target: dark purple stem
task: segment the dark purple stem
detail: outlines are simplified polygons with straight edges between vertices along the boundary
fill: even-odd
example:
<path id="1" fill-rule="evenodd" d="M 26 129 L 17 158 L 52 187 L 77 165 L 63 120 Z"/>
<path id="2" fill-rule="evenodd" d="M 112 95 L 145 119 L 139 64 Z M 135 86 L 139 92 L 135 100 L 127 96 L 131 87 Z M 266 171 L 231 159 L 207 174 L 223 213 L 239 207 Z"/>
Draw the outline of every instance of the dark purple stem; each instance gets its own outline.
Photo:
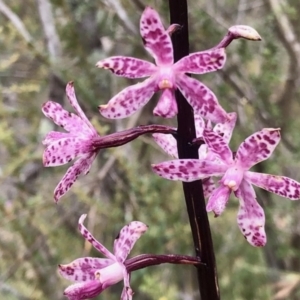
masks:
<path id="1" fill-rule="evenodd" d="M 206 266 L 196 266 L 201 300 L 216 300 L 220 299 L 215 259 L 211 234 L 202 187 L 202 182 L 199 180 L 194 182 L 183 182 L 183 187 L 186 203 L 190 224 L 192 232 L 196 256 L 199 257 Z M 178 106 L 178 129 L 177 142 L 179 158 L 198 158 L 198 151 L 197 147 L 191 147 L 192 140 L 196 138 L 193 111 L 181 93 L 177 89 L 176 94 L 176 98 Z M 176 33 L 172 37 L 174 52 L 174 57 L 176 61 L 189 54 L 188 22 L 187 5 L 187 0 L 169 0 L 171 23 L 176 23 L 182 25 L 182 30 Z"/>
<path id="2" fill-rule="evenodd" d="M 203 264 L 198 258 L 190 256 L 172 254 L 164 255 L 143 254 L 130 259 L 129 259 L 125 261 L 125 265 L 128 271 L 129 272 L 130 272 L 150 266 L 158 265 L 166 263 L 175 264 L 182 264 L 199 265 Z"/>
<path id="3" fill-rule="evenodd" d="M 95 149 L 99 149 L 115 147 L 123 145 L 135 139 L 144 134 L 151 133 L 162 133 L 176 135 L 177 131 L 176 128 L 160 125 L 142 125 L 137 127 L 122 131 L 113 133 L 108 135 L 97 138 L 93 143 L 93 145 Z"/>

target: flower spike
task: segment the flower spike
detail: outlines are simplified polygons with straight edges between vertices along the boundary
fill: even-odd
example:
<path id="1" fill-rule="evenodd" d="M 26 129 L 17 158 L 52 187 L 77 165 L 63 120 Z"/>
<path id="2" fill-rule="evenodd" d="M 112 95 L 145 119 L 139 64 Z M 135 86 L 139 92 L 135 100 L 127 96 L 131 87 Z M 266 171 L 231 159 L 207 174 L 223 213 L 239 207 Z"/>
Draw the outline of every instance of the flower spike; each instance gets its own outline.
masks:
<path id="1" fill-rule="evenodd" d="M 162 94 L 157 105 L 154 110 L 155 115 L 167 118 L 173 118 L 177 113 L 177 104 L 174 95 L 175 89 L 180 89 L 196 113 L 207 119 L 217 123 L 226 121 L 227 114 L 219 104 L 217 99 L 213 92 L 204 85 L 196 80 L 189 77 L 184 73 L 203 74 L 221 69 L 224 65 L 226 60 L 225 48 L 207 50 L 207 51 L 192 53 L 174 64 L 173 47 L 170 36 L 173 32 L 180 29 L 179 24 L 173 24 L 166 30 L 163 26 L 158 14 L 153 8 L 147 7 L 142 14 L 140 22 L 140 31 L 144 44 L 145 48 L 155 60 L 156 65 L 146 61 L 130 57 L 116 56 L 104 59 L 100 61 L 96 64 L 97 67 L 111 70 L 115 75 L 131 78 L 138 78 L 149 77 L 148 79 L 135 85 L 129 86 L 116 95 L 105 105 L 100 105 L 99 110 L 102 115 L 111 119 L 116 119 L 128 117 L 134 113 L 148 102 L 154 93 L 160 90 Z"/>
<path id="2" fill-rule="evenodd" d="M 211 176 L 222 176 L 219 187 L 212 192 L 207 204 L 207 211 L 213 211 L 217 217 L 224 211 L 231 192 L 232 190 L 241 203 L 237 217 L 237 223 L 242 233 L 250 244 L 254 246 L 264 246 L 266 242 L 266 236 L 264 228 L 265 222 L 265 216 L 262 207 L 258 204 L 252 184 L 283 197 L 293 200 L 300 200 L 300 183 L 287 177 L 256 173 L 248 170 L 253 166 L 258 163 L 269 158 L 272 154 L 280 140 L 280 129 L 276 128 L 266 128 L 253 134 L 242 143 L 234 157 L 225 140 L 216 132 L 204 129 L 203 133 L 203 137 L 207 147 L 219 159 L 213 159 L 209 158 L 196 160 L 194 159 L 184 159 L 165 162 L 152 166 L 154 172 L 163 177 L 171 180 L 192 181 Z M 234 128 L 230 125 L 225 127 L 230 128 Z M 230 135 L 226 134 L 226 138 Z"/>
<path id="3" fill-rule="evenodd" d="M 87 257 L 77 259 L 70 263 L 65 265 L 59 265 L 59 272 L 64 278 L 76 282 L 64 291 L 64 295 L 68 297 L 69 300 L 82 300 L 95 297 L 101 293 L 105 289 L 119 282 L 123 279 L 124 281 L 124 286 L 121 298 L 123 300 L 131 300 L 133 293 L 129 281 L 129 274 L 124 263 L 130 251 L 135 243 L 148 228 L 148 226 L 141 222 L 135 221 L 130 223 L 123 228 L 114 243 L 114 254 L 113 254 L 94 238 L 90 232 L 84 227 L 83 222 L 87 215 L 81 215 L 78 226 L 81 233 L 85 239 L 89 242 L 107 258 L 97 258 Z"/>

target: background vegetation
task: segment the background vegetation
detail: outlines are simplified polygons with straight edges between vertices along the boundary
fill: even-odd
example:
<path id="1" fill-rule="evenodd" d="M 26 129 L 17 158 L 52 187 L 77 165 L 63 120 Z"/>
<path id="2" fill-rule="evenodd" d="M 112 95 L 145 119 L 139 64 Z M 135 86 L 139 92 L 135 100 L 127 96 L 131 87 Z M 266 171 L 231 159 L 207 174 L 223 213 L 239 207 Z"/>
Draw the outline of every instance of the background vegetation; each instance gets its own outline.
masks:
<path id="1" fill-rule="evenodd" d="M 0 0 L 0 248 L 0 299 L 47 299 L 56 300 L 65 299 L 62 294 L 68 283 L 57 274 L 57 264 L 69 262 L 77 257 L 98 255 L 89 244 L 85 244 L 77 230 L 78 217 L 84 213 L 88 214 L 87 227 L 111 250 L 113 239 L 123 225 L 134 219 L 150 224 L 149 230 L 136 245 L 131 255 L 143 253 L 173 253 L 193 255 L 192 241 L 180 184 L 161 179 L 150 172 L 150 164 L 168 159 L 157 147 L 149 135 L 117 149 L 102 150 L 88 177 L 81 178 L 57 206 L 53 201 L 53 190 L 66 170 L 66 166 L 46 169 L 42 165 L 42 138 L 54 126 L 41 113 L 41 104 L 50 99 L 67 106 L 64 89 L 67 82 L 73 80 L 80 103 L 101 135 L 141 124 L 160 123 L 176 125 L 175 120 L 167 121 L 152 115 L 155 99 L 130 119 L 115 121 L 106 120 L 98 113 L 97 106 L 106 102 L 116 93 L 133 81 L 115 77 L 108 72 L 96 68 L 95 63 L 102 58 L 114 55 L 126 55 L 150 59 L 143 47 L 139 33 L 139 19 L 145 5 L 151 5 L 158 10 L 167 26 L 169 18 L 167 1 L 159 0 L 9 0 Z M 251 133 L 264 127 L 282 127 L 282 142 L 270 160 L 257 166 L 258 171 L 285 175 L 300 181 L 299 165 L 300 123 L 299 115 L 300 47 L 299 0 L 197 0 L 189 3 L 189 15 L 191 52 L 209 48 L 217 43 L 233 24 L 245 24 L 256 28 L 263 38 L 262 42 L 235 41 L 229 48 L 227 64 L 222 71 L 200 77 L 213 90 L 227 111 L 238 111 L 238 121 L 231 144 L 234 150 Z M 300 204 L 257 190 L 259 200 L 265 208 L 268 239 L 268 245 L 261 249 L 253 248 L 245 241 L 236 224 L 238 201 L 232 198 L 224 214 L 218 219 L 210 215 L 218 268 L 222 299 L 300 299 Z M 135 299 L 164 300 L 179 299 L 190 300 L 199 298 L 193 267 L 163 265 L 133 272 L 131 281 Z M 122 283 L 102 293 L 97 299 L 119 300 Z"/>

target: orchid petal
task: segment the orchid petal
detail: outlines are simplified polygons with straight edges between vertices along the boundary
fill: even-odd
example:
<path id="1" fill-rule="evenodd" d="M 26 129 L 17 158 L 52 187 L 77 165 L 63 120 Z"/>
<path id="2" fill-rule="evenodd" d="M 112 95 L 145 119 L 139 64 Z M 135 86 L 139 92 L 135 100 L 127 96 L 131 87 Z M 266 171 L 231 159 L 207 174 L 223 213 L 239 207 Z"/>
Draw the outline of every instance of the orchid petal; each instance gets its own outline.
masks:
<path id="1" fill-rule="evenodd" d="M 237 222 L 240 229 L 242 233 L 248 242 L 252 245 L 256 247 L 260 247 L 266 245 L 266 235 L 264 227 L 265 225 L 265 217 L 263 208 L 258 204 L 256 197 L 255 192 L 252 186 L 247 181 L 243 180 L 241 184 L 239 189 L 235 193 L 236 197 L 239 198 L 240 205 L 239 210 L 237 217 Z"/>
<path id="2" fill-rule="evenodd" d="M 50 145 L 51 143 L 56 141 L 60 139 L 63 139 L 73 137 L 71 136 L 75 137 L 76 136 L 69 133 L 62 132 L 50 131 L 50 132 L 46 134 L 45 138 L 43 139 L 42 144 L 46 146 Z"/>
<path id="3" fill-rule="evenodd" d="M 66 93 L 69 101 L 71 105 L 77 113 L 78 115 L 84 122 L 89 129 L 90 133 L 93 134 L 97 135 L 97 133 L 95 129 L 88 119 L 83 111 L 79 105 L 76 96 L 73 82 L 69 82 L 66 87 Z"/>
<path id="4" fill-rule="evenodd" d="M 124 89 L 110 100 L 106 105 L 100 105 L 99 108 L 100 113 L 105 117 L 111 119 L 119 119 L 127 117 L 133 114 L 147 103 L 150 99 L 154 93 L 156 88 L 155 78 L 150 77 L 144 81 L 128 87 Z"/>
<path id="5" fill-rule="evenodd" d="M 196 137 L 199 138 L 197 137 L 202 137 L 203 135 L 203 131 L 205 127 L 205 122 L 203 118 L 199 115 L 198 114 L 194 114 L 195 127 L 196 133 Z"/>
<path id="6" fill-rule="evenodd" d="M 155 141 L 167 154 L 176 158 L 178 158 L 177 142 L 176 139 L 170 134 L 166 134 L 156 133 L 152 135 Z"/>
<path id="7" fill-rule="evenodd" d="M 300 199 L 300 183 L 290 178 L 282 176 L 278 176 L 267 174 L 248 171 L 244 176 L 245 180 L 261 188 L 278 195 L 292 200 L 296 200 Z"/>
<path id="8" fill-rule="evenodd" d="M 227 114 L 223 108 L 220 105 L 214 93 L 210 89 L 200 82 L 193 78 L 189 77 L 184 74 L 177 74 L 177 78 L 176 82 L 177 86 L 183 95 L 192 107 L 195 113 L 200 115 L 204 118 L 210 120 L 215 123 L 224 123 L 227 119 Z"/>
<path id="9" fill-rule="evenodd" d="M 154 115 L 159 116 L 166 118 L 171 118 L 178 114 L 178 110 L 177 103 L 174 94 L 174 90 L 172 89 L 164 89 L 158 102 L 153 112 Z"/>
<path id="10" fill-rule="evenodd" d="M 215 71 L 221 69 L 225 65 L 226 57 L 226 53 L 224 48 L 220 48 L 218 49 L 214 49 L 206 51 L 193 53 L 188 55 L 184 57 L 174 64 L 173 70 L 177 72 L 189 73 L 198 74 L 202 74 Z"/>
<path id="11" fill-rule="evenodd" d="M 122 291 L 121 298 L 121 300 L 132 300 L 133 292 L 130 286 L 130 276 L 125 267 L 124 272 L 124 287 Z"/>
<path id="12" fill-rule="evenodd" d="M 249 169 L 256 164 L 269 158 L 273 152 L 280 140 L 280 129 L 266 128 L 262 130 L 253 134 L 246 139 L 240 146 L 237 151 L 235 159 L 237 160 L 244 169 Z"/>
<path id="13" fill-rule="evenodd" d="M 227 144 L 229 144 L 232 134 L 234 128 L 236 123 L 237 118 L 237 114 L 234 112 L 227 114 L 228 119 L 224 122 L 226 123 L 220 123 L 216 124 L 213 130 L 215 132 L 220 135 Z"/>
<path id="14" fill-rule="evenodd" d="M 204 197 L 207 198 L 209 198 L 210 197 L 212 193 L 216 188 L 214 181 L 212 178 L 213 177 L 207 177 L 209 178 L 204 178 L 202 181 Z"/>
<path id="15" fill-rule="evenodd" d="M 44 151 L 43 156 L 43 165 L 46 167 L 52 167 L 61 165 L 65 164 L 69 162 L 79 155 L 91 152 L 91 146 L 89 141 L 86 141 L 69 135 L 68 137 L 53 141 Z"/>
<path id="16" fill-rule="evenodd" d="M 105 256 L 115 262 L 116 262 L 116 258 L 109 250 L 93 237 L 93 236 L 83 224 L 84 221 L 87 215 L 86 214 L 82 214 L 80 218 L 78 224 L 78 228 L 83 237 L 97 250 Z"/>
<path id="17" fill-rule="evenodd" d="M 59 267 L 59 273 L 66 279 L 67 279 L 71 281 L 76 281 L 78 282 L 91 280 L 95 279 L 95 271 L 102 269 L 116 262 L 112 261 L 114 260 L 109 259 L 89 257 L 85 257 L 83 258 L 79 258 L 75 260 L 68 264 L 63 265 L 61 264 L 57 267 Z"/>
<path id="18" fill-rule="evenodd" d="M 213 130 L 213 126 L 211 120 L 207 120 L 206 123 L 206 124 L 205 128 L 209 130 Z M 228 117 L 228 114 L 227 115 Z"/>
<path id="19" fill-rule="evenodd" d="M 89 299 L 95 297 L 101 293 L 104 290 L 103 285 L 100 281 L 96 280 L 91 280 L 93 281 L 89 281 L 76 283 L 70 286 L 65 289 L 64 294 L 70 300 L 82 300 Z"/>
<path id="20" fill-rule="evenodd" d="M 64 294 L 72 300 L 92 298 L 100 294 L 104 290 L 120 281 L 124 278 L 124 273 L 127 273 L 126 269 L 124 265 L 116 262 L 115 262 L 110 265 L 104 268 L 96 270 L 94 273 L 94 278 L 91 280 L 86 280 L 86 278 L 81 282 L 74 284 L 70 286 L 65 290 Z"/>
<path id="21" fill-rule="evenodd" d="M 211 151 L 217 156 L 224 162 L 228 164 L 233 163 L 232 151 L 230 149 L 228 145 L 221 136 L 214 132 L 206 129 L 204 129 L 203 134 L 203 138 L 209 150 Z"/>
<path id="22" fill-rule="evenodd" d="M 127 271 L 125 265 L 121 263 L 116 262 L 102 269 L 98 270 L 95 272 L 95 276 L 103 285 L 103 289 L 105 289 L 119 282 L 123 279 L 124 279 L 124 275 Z"/>
<path id="23" fill-rule="evenodd" d="M 61 105 L 58 103 L 50 101 L 47 102 L 42 105 L 42 111 L 47 118 L 51 119 L 54 123 L 63 128 L 67 131 L 71 133 L 76 133 L 78 137 L 79 136 L 83 136 L 91 133 L 90 130 L 89 126 L 78 116 L 63 109 Z"/>
<path id="24" fill-rule="evenodd" d="M 172 44 L 171 39 L 168 33 L 164 28 L 161 22 L 160 18 L 158 14 L 155 10 L 148 6 L 144 11 L 141 17 L 140 24 L 140 31 L 146 50 L 154 57 L 155 61 L 158 66 L 164 65 L 168 65 L 173 64 L 173 48 Z"/>
<path id="25" fill-rule="evenodd" d="M 97 154 L 97 152 L 93 152 L 82 156 L 70 167 L 55 189 L 54 194 L 54 200 L 57 202 L 71 187 L 80 175 L 82 174 L 86 175 L 89 171 L 94 160 Z"/>
<path id="26" fill-rule="evenodd" d="M 216 217 L 220 215 L 221 215 L 224 210 L 229 199 L 230 193 L 231 195 L 231 191 L 228 187 L 221 184 L 218 188 L 214 190 L 209 199 L 207 204 L 206 209 L 208 212 L 212 211 L 214 212 Z"/>
<path id="27" fill-rule="evenodd" d="M 196 180 L 205 178 L 211 176 L 219 176 L 223 175 L 226 171 L 228 167 L 225 165 L 217 162 L 205 160 L 189 159 L 180 159 L 159 163 L 152 166 L 153 171 L 162 177 L 171 180 L 179 180 L 187 182 L 195 181 Z"/>
<path id="28" fill-rule="evenodd" d="M 202 160 L 207 158 L 209 151 L 208 153 L 208 148 L 206 144 L 202 144 L 199 148 L 198 153 L 199 159 Z"/>
<path id="29" fill-rule="evenodd" d="M 100 68 L 109 69 L 113 73 L 118 76 L 130 78 L 141 78 L 151 76 L 157 70 L 157 66 L 147 61 L 131 57 L 118 56 L 114 56 L 101 60 L 95 65 Z"/>
<path id="30" fill-rule="evenodd" d="M 121 298 L 119 299 L 123 300 L 127 300 L 128 298 L 127 292 L 127 288 L 124 286 L 121 294 Z"/>
<path id="31" fill-rule="evenodd" d="M 137 221 L 134 221 L 123 227 L 114 242 L 114 254 L 118 262 L 119 262 L 123 263 L 136 242 L 141 236 L 143 234 L 147 231 L 148 227 L 148 226 L 141 222 Z"/>

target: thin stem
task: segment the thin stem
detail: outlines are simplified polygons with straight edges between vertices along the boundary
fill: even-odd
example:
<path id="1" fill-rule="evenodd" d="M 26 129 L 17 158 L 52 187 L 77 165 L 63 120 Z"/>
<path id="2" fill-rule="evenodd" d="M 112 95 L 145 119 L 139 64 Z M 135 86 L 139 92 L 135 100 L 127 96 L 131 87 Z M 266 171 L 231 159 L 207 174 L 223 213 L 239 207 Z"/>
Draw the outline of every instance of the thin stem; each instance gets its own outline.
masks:
<path id="1" fill-rule="evenodd" d="M 128 272 L 130 272 L 150 266 L 159 265 L 164 263 L 177 264 L 203 265 L 203 263 L 198 258 L 190 256 L 172 254 L 164 255 L 143 254 L 127 260 L 125 262 L 126 269 L 127 267 Z"/>
<path id="2" fill-rule="evenodd" d="M 117 147 L 125 144 L 135 139 L 144 134 L 151 133 L 162 133 L 176 135 L 177 131 L 176 128 L 171 127 L 162 125 L 143 125 L 136 127 L 118 132 L 113 133 L 105 136 L 100 136 L 92 142 L 95 149 L 101 149 L 106 148 Z"/>
<path id="3" fill-rule="evenodd" d="M 215 259 L 211 234 L 205 203 L 201 180 L 193 182 L 183 182 L 183 187 L 186 203 L 190 224 L 192 232 L 196 256 L 199 257 L 206 266 L 196 266 L 201 300 L 218 300 L 220 299 Z M 196 138 L 193 111 L 181 93 L 177 89 L 176 94 L 176 98 L 178 106 L 178 123 L 177 142 L 179 158 L 198 158 L 198 152 L 197 147 L 191 147 L 192 140 Z M 172 36 L 174 51 L 174 57 L 176 61 L 189 54 L 188 24 L 187 7 L 187 0 L 169 0 L 171 23 L 176 23 L 181 25 L 183 29 Z"/>

